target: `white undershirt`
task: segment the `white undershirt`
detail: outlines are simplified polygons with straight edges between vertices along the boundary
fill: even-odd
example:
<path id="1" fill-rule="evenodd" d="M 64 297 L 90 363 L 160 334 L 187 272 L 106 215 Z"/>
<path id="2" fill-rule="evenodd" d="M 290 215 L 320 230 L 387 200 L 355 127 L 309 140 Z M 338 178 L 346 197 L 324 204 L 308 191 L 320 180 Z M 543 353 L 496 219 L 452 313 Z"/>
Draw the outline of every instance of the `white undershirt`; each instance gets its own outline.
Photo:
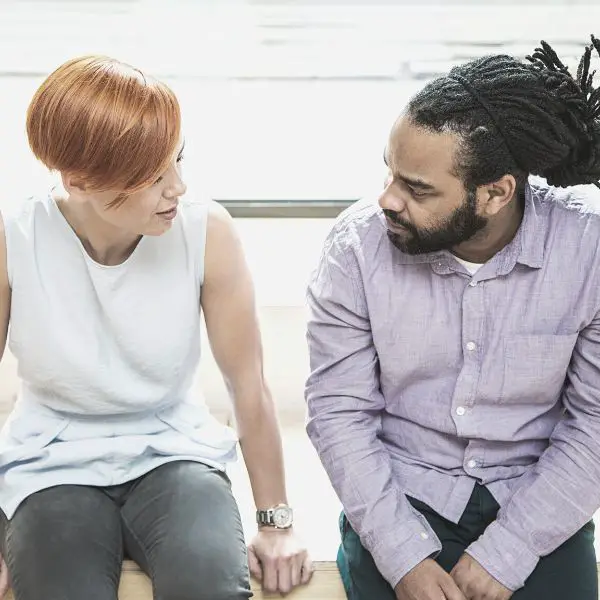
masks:
<path id="1" fill-rule="evenodd" d="M 475 263 L 464 260 L 456 256 L 454 256 L 455 259 L 464 266 L 471 275 L 473 275 L 482 267 L 484 263 Z"/>

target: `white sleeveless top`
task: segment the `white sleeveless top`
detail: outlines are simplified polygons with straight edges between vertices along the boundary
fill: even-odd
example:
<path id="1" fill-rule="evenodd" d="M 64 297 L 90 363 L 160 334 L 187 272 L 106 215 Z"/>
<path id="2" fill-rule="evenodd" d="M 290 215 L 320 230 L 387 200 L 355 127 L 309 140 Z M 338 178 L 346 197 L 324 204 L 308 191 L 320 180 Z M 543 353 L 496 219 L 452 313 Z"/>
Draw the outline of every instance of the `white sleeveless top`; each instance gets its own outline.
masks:
<path id="1" fill-rule="evenodd" d="M 208 203 L 182 199 L 171 229 L 160 237 L 143 237 L 131 256 L 119 266 L 102 266 L 91 259 L 51 196 L 29 199 L 13 214 L 4 214 L 9 278 L 12 291 L 9 346 L 16 358 L 22 383 L 17 403 L 0 434 L 0 506 L 10 519 L 27 495 L 58 484 L 109 486 L 132 480 L 165 463 L 178 460 L 193 460 L 224 469 L 225 463 L 235 459 L 237 439 L 233 431 L 217 422 L 200 399 L 191 392 L 200 354 L 200 293 L 203 277 Z"/>

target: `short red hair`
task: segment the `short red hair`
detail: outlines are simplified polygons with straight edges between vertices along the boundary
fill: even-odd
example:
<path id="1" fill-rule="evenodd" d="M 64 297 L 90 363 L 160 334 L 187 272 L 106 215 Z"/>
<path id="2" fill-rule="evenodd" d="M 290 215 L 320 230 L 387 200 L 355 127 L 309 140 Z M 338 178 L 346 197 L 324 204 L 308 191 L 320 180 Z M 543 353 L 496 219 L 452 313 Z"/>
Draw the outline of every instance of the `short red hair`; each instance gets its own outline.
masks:
<path id="1" fill-rule="evenodd" d="M 179 144 L 181 123 L 180 107 L 176 97 L 169 87 L 128 65 L 104 56 L 85 56 L 68 61 L 52 73 L 37 90 L 27 110 L 27 133 L 30 146 L 36 157 L 48 168 L 76 176 L 94 191 L 115 191 L 127 195 L 149 186 L 167 170 Z"/>

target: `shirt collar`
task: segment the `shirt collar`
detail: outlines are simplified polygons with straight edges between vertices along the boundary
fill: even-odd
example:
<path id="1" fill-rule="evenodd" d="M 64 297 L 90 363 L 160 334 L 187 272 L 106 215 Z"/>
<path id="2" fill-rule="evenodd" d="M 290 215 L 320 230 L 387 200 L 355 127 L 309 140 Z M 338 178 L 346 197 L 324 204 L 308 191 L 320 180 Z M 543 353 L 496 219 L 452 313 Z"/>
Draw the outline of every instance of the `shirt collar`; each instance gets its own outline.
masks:
<path id="1" fill-rule="evenodd" d="M 541 268 L 544 261 L 544 254 L 545 246 L 544 242 L 548 225 L 548 220 L 547 216 L 541 209 L 540 203 L 535 197 L 531 186 L 527 183 L 525 189 L 525 203 L 523 219 L 521 225 L 513 242 L 518 252 L 515 261 L 533 268 Z"/>
<path id="2" fill-rule="evenodd" d="M 547 219 L 541 214 L 539 202 L 535 198 L 531 187 L 528 182 L 525 187 L 524 212 L 521 224 L 513 240 L 495 256 L 503 255 L 503 261 L 506 272 L 510 271 L 516 262 L 533 268 L 541 268 L 544 260 L 544 245 L 545 233 L 547 226 Z M 404 253 L 398 250 L 396 254 L 399 264 L 433 264 L 439 267 L 447 265 L 450 255 L 449 251 L 440 251 L 426 254 L 412 255 Z"/>

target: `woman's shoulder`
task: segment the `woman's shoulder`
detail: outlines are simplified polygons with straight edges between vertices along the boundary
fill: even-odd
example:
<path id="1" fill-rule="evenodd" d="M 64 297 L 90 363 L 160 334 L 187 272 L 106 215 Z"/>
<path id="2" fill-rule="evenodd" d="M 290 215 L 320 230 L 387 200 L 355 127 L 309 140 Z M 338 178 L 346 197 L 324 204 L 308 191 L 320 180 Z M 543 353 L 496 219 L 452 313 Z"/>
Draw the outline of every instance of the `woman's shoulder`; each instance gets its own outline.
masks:
<path id="1" fill-rule="evenodd" d="M 4 230 L 8 233 L 15 228 L 22 230 L 27 230 L 33 227 L 36 220 L 49 214 L 49 195 L 33 195 L 19 200 L 5 203 L 0 200 L 0 213 L 2 217 Z"/>
<path id="2" fill-rule="evenodd" d="M 6 279 L 12 287 L 13 273 L 16 267 L 15 263 L 22 261 L 27 254 L 35 248 L 37 231 L 49 229 L 45 227 L 39 227 L 40 221 L 48 217 L 49 212 L 48 195 L 41 194 L 11 201 L 0 197 L 0 284 Z"/>
<path id="3" fill-rule="evenodd" d="M 183 216 L 187 219 L 201 220 L 207 224 L 215 221 L 220 223 L 230 215 L 223 206 L 209 197 L 200 195 L 201 196 L 186 196 L 180 199 L 179 208 Z"/>
<path id="4" fill-rule="evenodd" d="M 227 245 L 228 241 L 235 235 L 235 229 L 232 217 L 222 205 L 215 201 L 208 198 L 186 198 L 180 200 L 180 208 L 183 222 L 188 231 L 188 235 L 192 234 L 196 239 L 202 238 L 204 243 L 210 243 L 211 246 L 218 245 L 218 246 Z"/>

